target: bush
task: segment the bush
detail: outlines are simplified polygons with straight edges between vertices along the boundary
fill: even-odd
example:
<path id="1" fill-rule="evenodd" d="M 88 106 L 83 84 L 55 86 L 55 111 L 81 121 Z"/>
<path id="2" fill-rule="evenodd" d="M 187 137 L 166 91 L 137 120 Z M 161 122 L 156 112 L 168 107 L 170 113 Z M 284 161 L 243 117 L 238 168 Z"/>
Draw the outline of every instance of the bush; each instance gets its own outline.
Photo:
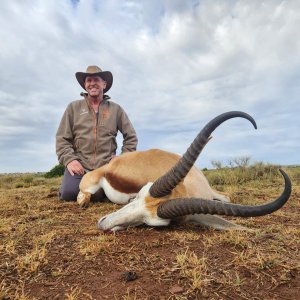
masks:
<path id="1" fill-rule="evenodd" d="M 231 168 L 227 167 L 220 169 L 209 171 L 205 173 L 210 184 L 214 186 L 227 185 L 233 185 L 242 184 L 251 181 L 259 180 L 263 180 L 267 179 L 268 180 L 273 181 L 280 177 L 280 173 L 278 171 L 279 166 L 270 164 L 265 164 L 261 162 L 258 162 L 254 164 L 249 166 L 243 166 L 235 167 Z"/>
<path id="2" fill-rule="evenodd" d="M 45 178 L 49 178 L 58 177 L 62 176 L 64 173 L 64 171 L 65 167 L 63 165 L 59 164 L 54 167 L 48 172 L 44 175 Z"/>
<path id="3" fill-rule="evenodd" d="M 26 174 L 21 177 L 21 178 L 24 183 L 28 185 L 31 185 L 33 183 L 34 177 L 32 174 Z"/>

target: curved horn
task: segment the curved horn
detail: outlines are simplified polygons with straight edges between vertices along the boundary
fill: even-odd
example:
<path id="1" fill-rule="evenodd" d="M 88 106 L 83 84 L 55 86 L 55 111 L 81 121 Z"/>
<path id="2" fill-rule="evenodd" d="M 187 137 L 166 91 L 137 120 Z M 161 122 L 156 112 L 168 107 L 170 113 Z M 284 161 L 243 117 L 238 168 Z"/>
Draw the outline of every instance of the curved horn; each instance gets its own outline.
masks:
<path id="1" fill-rule="evenodd" d="M 178 184 L 187 174 L 194 164 L 199 155 L 210 138 L 211 133 L 221 124 L 227 120 L 232 118 L 239 117 L 247 119 L 252 123 L 255 129 L 257 129 L 256 123 L 254 119 L 249 115 L 243 112 L 237 111 L 232 111 L 221 114 L 209 122 L 201 131 L 194 140 L 190 146 L 182 157 L 167 173 L 156 180 L 151 187 L 149 191 L 150 195 L 155 198 L 159 198 L 168 195 Z"/>
<path id="2" fill-rule="evenodd" d="M 213 214 L 230 216 L 245 217 L 255 217 L 264 215 L 272 213 L 277 210 L 281 208 L 288 200 L 291 194 L 291 182 L 287 174 L 283 170 L 279 169 L 279 170 L 284 178 L 285 186 L 284 190 L 280 196 L 275 200 L 269 203 L 262 205 L 255 206 L 234 204 L 230 203 L 222 202 L 215 200 L 207 200 L 196 198 L 181 198 L 170 200 L 161 204 L 158 208 L 157 215 L 161 218 L 168 219 L 172 219 L 177 217 L 186 215 L 191 214 Z"/>

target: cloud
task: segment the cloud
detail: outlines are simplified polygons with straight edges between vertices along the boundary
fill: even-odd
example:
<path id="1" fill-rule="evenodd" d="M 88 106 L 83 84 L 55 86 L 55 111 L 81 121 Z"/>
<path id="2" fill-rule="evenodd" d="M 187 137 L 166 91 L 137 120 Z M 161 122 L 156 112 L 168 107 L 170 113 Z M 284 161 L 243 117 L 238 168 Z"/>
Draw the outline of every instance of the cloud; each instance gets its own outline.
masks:
<path id="1" fill-rule="evenodd" d="M 161 148 L 178 153 L 182 153 L 205 123 L 218 114 L 230 110 L 241 110 L 250 113 L 257 121 L 259 130 L 254 132 L 244 120 L 231 121 L 216 130 L 214 138 L 206 148 L 201 159 L 207 166 L 212 159 L 225 159 L 243 154 L 251 155 L 255 159 L 285 164 L 300 163 L 296 152 L 299 147 L 299 104 L 300 42 L 298 36 L 300 5 L 297 1 L 194 1 L 122 1 L 66 0 L 58 1 L 26 0 L 22 1 L 5 1 L 0 3 L 0 37 L 3 42 L 0 51 L 0 60 L 2 68 L 0 75 L 0 133 L 1 145 L 0 172 L 47 171 L 56 163 L 55 148 L 55 133 L 64 110 L 69 102 L 79 98 L 80 88 L 73 74 L 78 71 L 84 71 L 87 65 L 96 64 L 114 74 L 114 85 L 109 93 L 112 98 L 125 108 L 139 135 L 139 149 Z"/>

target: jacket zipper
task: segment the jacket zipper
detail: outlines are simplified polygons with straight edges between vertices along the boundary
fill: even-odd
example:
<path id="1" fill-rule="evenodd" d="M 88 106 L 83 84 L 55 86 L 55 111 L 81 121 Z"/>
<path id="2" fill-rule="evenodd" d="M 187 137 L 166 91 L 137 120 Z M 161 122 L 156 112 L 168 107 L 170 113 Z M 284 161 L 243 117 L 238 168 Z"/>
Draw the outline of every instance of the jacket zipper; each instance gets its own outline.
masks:
<path id="1" fill-rule="evenodd" d="M 94 146 L 93 153 L 94 151 L 93 156 L 94 156 L 92 164 L 93 164 L 93 169 L 97 168 L 96 167 L 96 160 L 97 142 L 97 122 L 96 113 L 93 108 L 89 103 L 87 99 L 86 100 L 88 106 L 92 112 L 93 118 L 93 124 L 94 122 L 93 132 Z M 98 113 L 99 111 L 99 106 L 98 108 Z"/>
<path id="2" fill-rule="evenodd" d="M 96 161 L 97 145 L 97 122 L 96 113 L 93 108 L 92 110 L 93 112 L 94 122 L 94 126 L 93 130 L 94 140 L 94 158 L 93 169 L 97 168 L 96 167 Z M 99 107 L 98 109 L 98 114 L 99 112 Z M 98 116 L 99 118 L 99 115 Z"/>

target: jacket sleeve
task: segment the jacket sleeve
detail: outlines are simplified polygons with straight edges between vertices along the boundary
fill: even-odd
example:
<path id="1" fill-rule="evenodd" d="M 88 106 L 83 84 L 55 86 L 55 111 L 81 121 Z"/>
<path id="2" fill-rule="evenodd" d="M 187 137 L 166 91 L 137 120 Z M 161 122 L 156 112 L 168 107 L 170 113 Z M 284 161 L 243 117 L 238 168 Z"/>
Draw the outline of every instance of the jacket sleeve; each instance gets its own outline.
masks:
<path id="1" fill-rule="evenodd" d="M 136 151 L 136 149 L 138 141 L 136 133 L 133 127 L 133 126 L 124 110 L 120 107 L 118 114 L 118 130 L 122 133 L 123 137 L 123 145 L 121 151 L 122 153 Z"/>
<path id="2" fill-rule="evenodd" d="M 78 157 L 75 155 L 74 150 L 73 142 L 74 140 L 72 130 L 72 125 L 73 123 L 71 115 L 71 111 L 70 104 L 64 113 L 64 114 L 62 118 L 56 134 L 56 153 L 58 157 L 59 163 L 65 165 L 63 166 L 67 166 L 70 162 L 74 160 L 78 160 Z"/>

